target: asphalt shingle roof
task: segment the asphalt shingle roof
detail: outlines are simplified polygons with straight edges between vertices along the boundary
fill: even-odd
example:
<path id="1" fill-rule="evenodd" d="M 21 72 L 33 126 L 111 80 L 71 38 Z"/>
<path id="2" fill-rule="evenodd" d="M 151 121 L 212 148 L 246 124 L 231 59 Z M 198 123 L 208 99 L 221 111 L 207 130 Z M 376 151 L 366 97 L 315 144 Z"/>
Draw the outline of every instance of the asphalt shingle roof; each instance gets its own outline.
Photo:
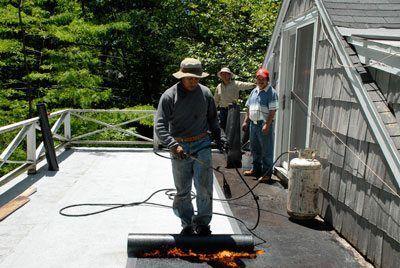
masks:
<path id="1" fill-rule="evenodd" d="M 400 29 L 400 0 L 323 0 L 324 5 L 332 20 L 335 26 L 353 28 L 381 28 Z"/>

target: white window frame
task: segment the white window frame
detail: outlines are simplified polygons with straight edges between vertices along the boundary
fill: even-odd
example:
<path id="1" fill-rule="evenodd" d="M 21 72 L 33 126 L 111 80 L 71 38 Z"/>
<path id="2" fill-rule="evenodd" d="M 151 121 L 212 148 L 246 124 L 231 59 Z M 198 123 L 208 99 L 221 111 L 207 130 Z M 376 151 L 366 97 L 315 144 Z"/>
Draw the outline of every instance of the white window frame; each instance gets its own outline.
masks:
<path id="1" fill-rule="evenodd" d="M 316 50 L 318 30 L 318 26 L 319 18 L 317 9 L 313 9 L 302 16 L 298 17 L 287 22 L 282 25 L 280 42 L 279 70 L 278 85 L 282 85 L 282 79 L 286 79 L 286 77 L 282 77 L 282 68 L 283 58 L 282 53 L 283 45 L 283 36 L 292 31 L 296 31 L 295 45 L 294 49 L 297 50 L 297 35 L 298 29 L 314 23 L 313 36 L 312 54 L 311 63 L 310 84 L 309 89 L 308 104 L 306 133 L 306 137 L 305 146 L 309 148 L 311 136 L 311 129 L 312 103 L 312 98 L 314 87 L 315 62 L 316 54 Z M 279 124 L 279 128 L 275 140 L 275 148 L 278 149 L 274 151 L 274 159 L 282 152 L 286 151 L 286 148 L 281 148 L 283 130 L 281 124 Z M 290 120 L 289 125 L 289 130 L 288 136 L 290 140 L 291 132 L 292 118 L 291 114 L 292 104 L 293 100 L 291 100 L 289 106 L 285 109 L 289 109 Z M 296 52 L 294 56 L 294 61 L 292 79 L 294 79 L 294 72 L 296 68 L 296 61 L 297 57 Z M 277 122 L 281 120 L 283 111 L 280 105 L 278 112 L 278 118 Z M 288 170 L 288 163 L 281 160 L 282 167 L 286 170 Z"/>

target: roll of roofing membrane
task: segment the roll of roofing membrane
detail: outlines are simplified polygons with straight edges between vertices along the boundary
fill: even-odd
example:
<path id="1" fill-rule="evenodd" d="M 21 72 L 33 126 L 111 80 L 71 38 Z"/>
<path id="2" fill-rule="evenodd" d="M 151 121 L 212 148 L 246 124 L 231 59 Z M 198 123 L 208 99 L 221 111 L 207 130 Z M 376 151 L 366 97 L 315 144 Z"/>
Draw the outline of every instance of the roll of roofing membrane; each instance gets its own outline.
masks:
<path id="1" fill-rule="evenodd" d="M 229 149 L 227 155 L 227 163 L 226 168 L 241 168 L 242 164 L 241 160 L 242 160 L 241 144 L 240 137 L 240 108 L 237 104 L 229 105 L 227 121 L 226 128 L 226 137 L 230 148 Z"/>
<path id="2" fill-rule="evenodd" d="M 222 250 L 227 250 L 241 252 L 250 252 L 254 250 L 254 240 L 251 235 L 237 234 L 225 235 L 227 234 L 217 234 L 206 236 L 189 235 L 169 234 L 136 234 L 132 233 L 128 235 L 127 249 L 129 257 L 139 257 L 144 253 L 150 252 L 154 250 L 166 250 L 174 248 L 179 248 L 185 250 L 190 250 L 202 252 L 214 252 Z"/>

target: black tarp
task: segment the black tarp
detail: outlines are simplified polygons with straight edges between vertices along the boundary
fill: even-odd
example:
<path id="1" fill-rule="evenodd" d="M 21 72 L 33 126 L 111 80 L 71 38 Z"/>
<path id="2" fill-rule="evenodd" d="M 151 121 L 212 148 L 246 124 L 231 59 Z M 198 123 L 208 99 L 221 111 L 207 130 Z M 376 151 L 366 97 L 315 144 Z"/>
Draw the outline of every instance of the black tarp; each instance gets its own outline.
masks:
<path id="1" fill-rule="evenodd" d="M 227 155 L 227 168 L 242 168 L 242 161 L 241 163 L 242 157 L 241 147 L 240 130 L 241 129 L 240 122 L 240 107 L 235 104 L 229 106 L 228 113 L 226 128 L 225 135 L 226 133 L 226 138 L 228 143 L 228 147 L 229 147 Z"/>

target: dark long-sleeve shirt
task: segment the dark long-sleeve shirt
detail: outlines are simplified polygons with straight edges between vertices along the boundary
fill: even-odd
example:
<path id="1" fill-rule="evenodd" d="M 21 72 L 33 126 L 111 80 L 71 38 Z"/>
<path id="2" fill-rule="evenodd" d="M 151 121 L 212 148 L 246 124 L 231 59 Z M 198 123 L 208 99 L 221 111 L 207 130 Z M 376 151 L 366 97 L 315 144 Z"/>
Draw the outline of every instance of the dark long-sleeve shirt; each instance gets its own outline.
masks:
<path id="1" fill-rule="evenodd" d="M 221 133 L 217 118 L 217 112 L 214 100 L 212 94 L 208 88 L 200 84 L 192 91 L 188 91 L 184 90 L 182 83 L 179 82 L 164 92 L 161 97 L 159 103 L 155 123 L 155 132 L 164 145 L 169 148 L 179 145 L 175 138 L 184 138 L 196 136 L 207 131 L 211 131 L 213 138 L 217 140 L 220 139 Z"/>

